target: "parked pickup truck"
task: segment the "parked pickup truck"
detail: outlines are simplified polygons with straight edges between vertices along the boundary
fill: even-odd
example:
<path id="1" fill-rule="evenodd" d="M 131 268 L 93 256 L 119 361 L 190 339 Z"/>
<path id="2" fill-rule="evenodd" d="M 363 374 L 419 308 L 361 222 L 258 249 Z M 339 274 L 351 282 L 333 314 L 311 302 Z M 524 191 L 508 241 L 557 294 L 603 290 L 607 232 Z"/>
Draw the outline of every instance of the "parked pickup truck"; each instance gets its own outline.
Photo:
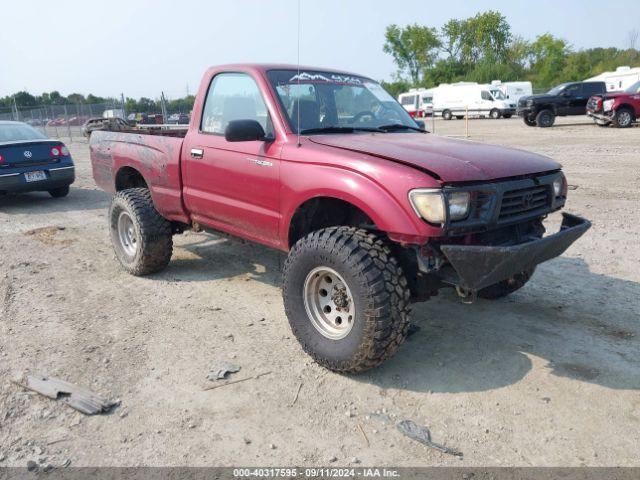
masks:
<path id="1" fill-rule="evenodd" d="M 587 106 L 587 115 L 593 118 L 594 122 L 601 126 L 605 126 L 612 125 L 619 128 L 629 128 L 640 116 L 640 81 L 628 87 L 625 91 L 619 92 L 612 92 L 604 94 L 592 96 L 589 100 Z"/>
<path id="2" fill-rule="evenodd" d="M 410 301 L 424 301 L 444 287 L 454 287 L 465 300 L 501 298 L 523 287 L 539 263 L 560 255 L 591 226 L 587 220 L 565 213 L 560 231 L 544 237 L 543 218 L 564 207 L 568 186 L 559 164 L 549 158 L 522 151 L 427 134 L 375 80 L 349 73 L 279 65 L 240 65 L 213 67 L 203 76 L 188 131 L 94 131 L 90 140 L 93 174 L 98 186 L 114 194 L 108 215 L 111 238 L 119 262 L 130 274 L 143 275 L 165 269 L 172 255 L 172 236 L 189 229 L 228 233 L 289 253 L 283 269 L 283 300 L 290 326 L 303 347 L 319 364 L 336 371 L 355 372 L 374 367 L 393 354 L 408 334 Z"/>
<path id="3" fill-rule="evenodd" d="M 522 97 L 519 99 L 516 114 L 523 118 L 525 124 L 529 126 L 538 126 L 544 128 L 553 126 L 556 116 L 585 115 L 587 102 L 590 97 L 597 94 L 606 93 L 606 86 L 605 82 L 593 81 L 595 82 L 571 82 L 558 85 L 545 94 L 540 94 Z"/>

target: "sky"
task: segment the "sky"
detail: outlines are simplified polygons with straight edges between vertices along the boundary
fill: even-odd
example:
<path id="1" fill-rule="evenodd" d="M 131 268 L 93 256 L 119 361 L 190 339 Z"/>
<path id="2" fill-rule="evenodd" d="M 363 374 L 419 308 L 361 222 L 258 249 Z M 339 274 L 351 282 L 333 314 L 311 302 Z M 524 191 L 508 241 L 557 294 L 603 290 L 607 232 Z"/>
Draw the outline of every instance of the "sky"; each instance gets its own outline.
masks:
<path id="1" fill-rule="evenodd" d="M 161 90 L 171 99 L 197 91 L 201 74 L 208 66 L 229 63 L 256 62 L 297 63 L 298 0 L 101 0 L 89 2 L 85 0 L 5 0 L 0 11 L 0 97 L 24 89 L 35 94 L 56 90 L 66 95 L 74 92 L 104 96 L 159 97 Z M 302 64 L 347 70 L 381 80 L 390 80 L 395 70 L 391 57 L 382 51 L 385 27 L 393 23 L 403 26 L 412 23 L 439 27 L 452 18 L 465 18 L 490 9 L 501 11 L 510 23 L 513 33 L 531 39 L 548 32 L 565 39 L 576 48 L 628 46 L 628 32 L 640 26 L 639 0 L 535 0 L 486 1 L 454 0 L 441 1 L 421 0 L 392 1 L 386 0 L 300 0 L 301 35 L 300 58 Z"/>

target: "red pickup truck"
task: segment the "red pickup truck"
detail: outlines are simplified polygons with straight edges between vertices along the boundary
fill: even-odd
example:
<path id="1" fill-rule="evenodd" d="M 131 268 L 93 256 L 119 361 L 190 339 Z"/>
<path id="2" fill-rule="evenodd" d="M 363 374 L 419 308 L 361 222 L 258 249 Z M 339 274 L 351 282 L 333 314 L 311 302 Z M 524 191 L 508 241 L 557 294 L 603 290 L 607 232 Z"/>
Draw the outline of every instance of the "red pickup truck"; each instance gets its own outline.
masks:
<path id="1" fill-rule="evenodd" d="M 587 115 L 593 118 L 594 122 L 600 126 L 605 126 L 612 125 L 619 128 L 626 128 L 631 127 L 636 120 L 640 117 L 640 81 L 635 83 L 622 92 L 611 92 L 590 97 L 587 106 Z"/>
<path id="2" fill-rule="evenodd" d="M 538 264 L 559 255 L 589 228 L 589 221 L 565 213 L 560 231 L 544 237 L 543 218 L 564 206 L 568 187 L 560 165 L 548 158 L 523 151 L 429 135 L 375 80 L 349 73 L 283 65 L 242 65 L 211 67 L 203 77 L 187 131 L 96 131 L 91 134 L 90 145 L 94 179 L 100 187 L 114 194 L 109 213 L 109 228 L 117 257 L 128 273 L 143 275 L 165 269 L 172 255 L 172 236 L 189 229 L 228 233 L 289 253 L 283 269 L 283 300 L 292 330 L 304 348 L 320 364 L 335 371 L 355 372 L 374 367 L 393 354 L 408 334 L 410 302 L 426 300 L 444 287 L 455 288 L 465 301 L 500 298 L 524 286 Z"/>

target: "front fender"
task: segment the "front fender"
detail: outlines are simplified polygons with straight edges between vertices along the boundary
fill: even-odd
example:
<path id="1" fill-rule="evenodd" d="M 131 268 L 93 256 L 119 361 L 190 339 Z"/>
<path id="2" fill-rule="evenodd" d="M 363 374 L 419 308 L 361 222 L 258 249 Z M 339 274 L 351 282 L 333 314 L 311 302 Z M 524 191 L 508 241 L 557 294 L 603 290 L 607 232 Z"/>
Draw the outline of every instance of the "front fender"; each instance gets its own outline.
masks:
<path id="1" fill-rule="evenodd" d="M 402 175 L 397 172 L 389 172 L 389 185 L 384 184 L 355 171 L 332 165 L 314 165 L 292 162 L 284 162 L 282 166 L 282 199 L 281 210 L 283 220 L 280 224 L 280 238 L 283 245 L 288 245 L 288 237 L 291 221 L 297 209 L 308 200 L 320 197 L 335 198 L 349 203 L 366 213 L 380 230 L 385 232 L 391 240 L 406 244 L 423 244 L 432 236 L 437 236 L 442 230 L 425 224 L 415 213 L 408 200 L 408 192 L 413 188 L 427 187 L 424 177 L 428 178 L 432 184 L 436 181 L 417 170 L 401 167 L 404 171 Z"/>

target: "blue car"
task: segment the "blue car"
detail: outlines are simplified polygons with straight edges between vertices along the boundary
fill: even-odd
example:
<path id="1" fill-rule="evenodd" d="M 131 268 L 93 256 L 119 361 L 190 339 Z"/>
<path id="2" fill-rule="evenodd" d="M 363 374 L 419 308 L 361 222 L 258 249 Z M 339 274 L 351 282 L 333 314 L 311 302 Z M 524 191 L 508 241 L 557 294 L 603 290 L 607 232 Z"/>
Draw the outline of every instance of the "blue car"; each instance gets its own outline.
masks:
<path id="1" fill-rule="evenodd" d="M 70 185 L 75 181 L 75 168 L 68 149 L 62 142 L 50 139 L 26 123 L 9 121 L 0 121 L 0 194 L 37 191 L 47 191 L 51 196 L 56 198 L 68 195 Z"/>

